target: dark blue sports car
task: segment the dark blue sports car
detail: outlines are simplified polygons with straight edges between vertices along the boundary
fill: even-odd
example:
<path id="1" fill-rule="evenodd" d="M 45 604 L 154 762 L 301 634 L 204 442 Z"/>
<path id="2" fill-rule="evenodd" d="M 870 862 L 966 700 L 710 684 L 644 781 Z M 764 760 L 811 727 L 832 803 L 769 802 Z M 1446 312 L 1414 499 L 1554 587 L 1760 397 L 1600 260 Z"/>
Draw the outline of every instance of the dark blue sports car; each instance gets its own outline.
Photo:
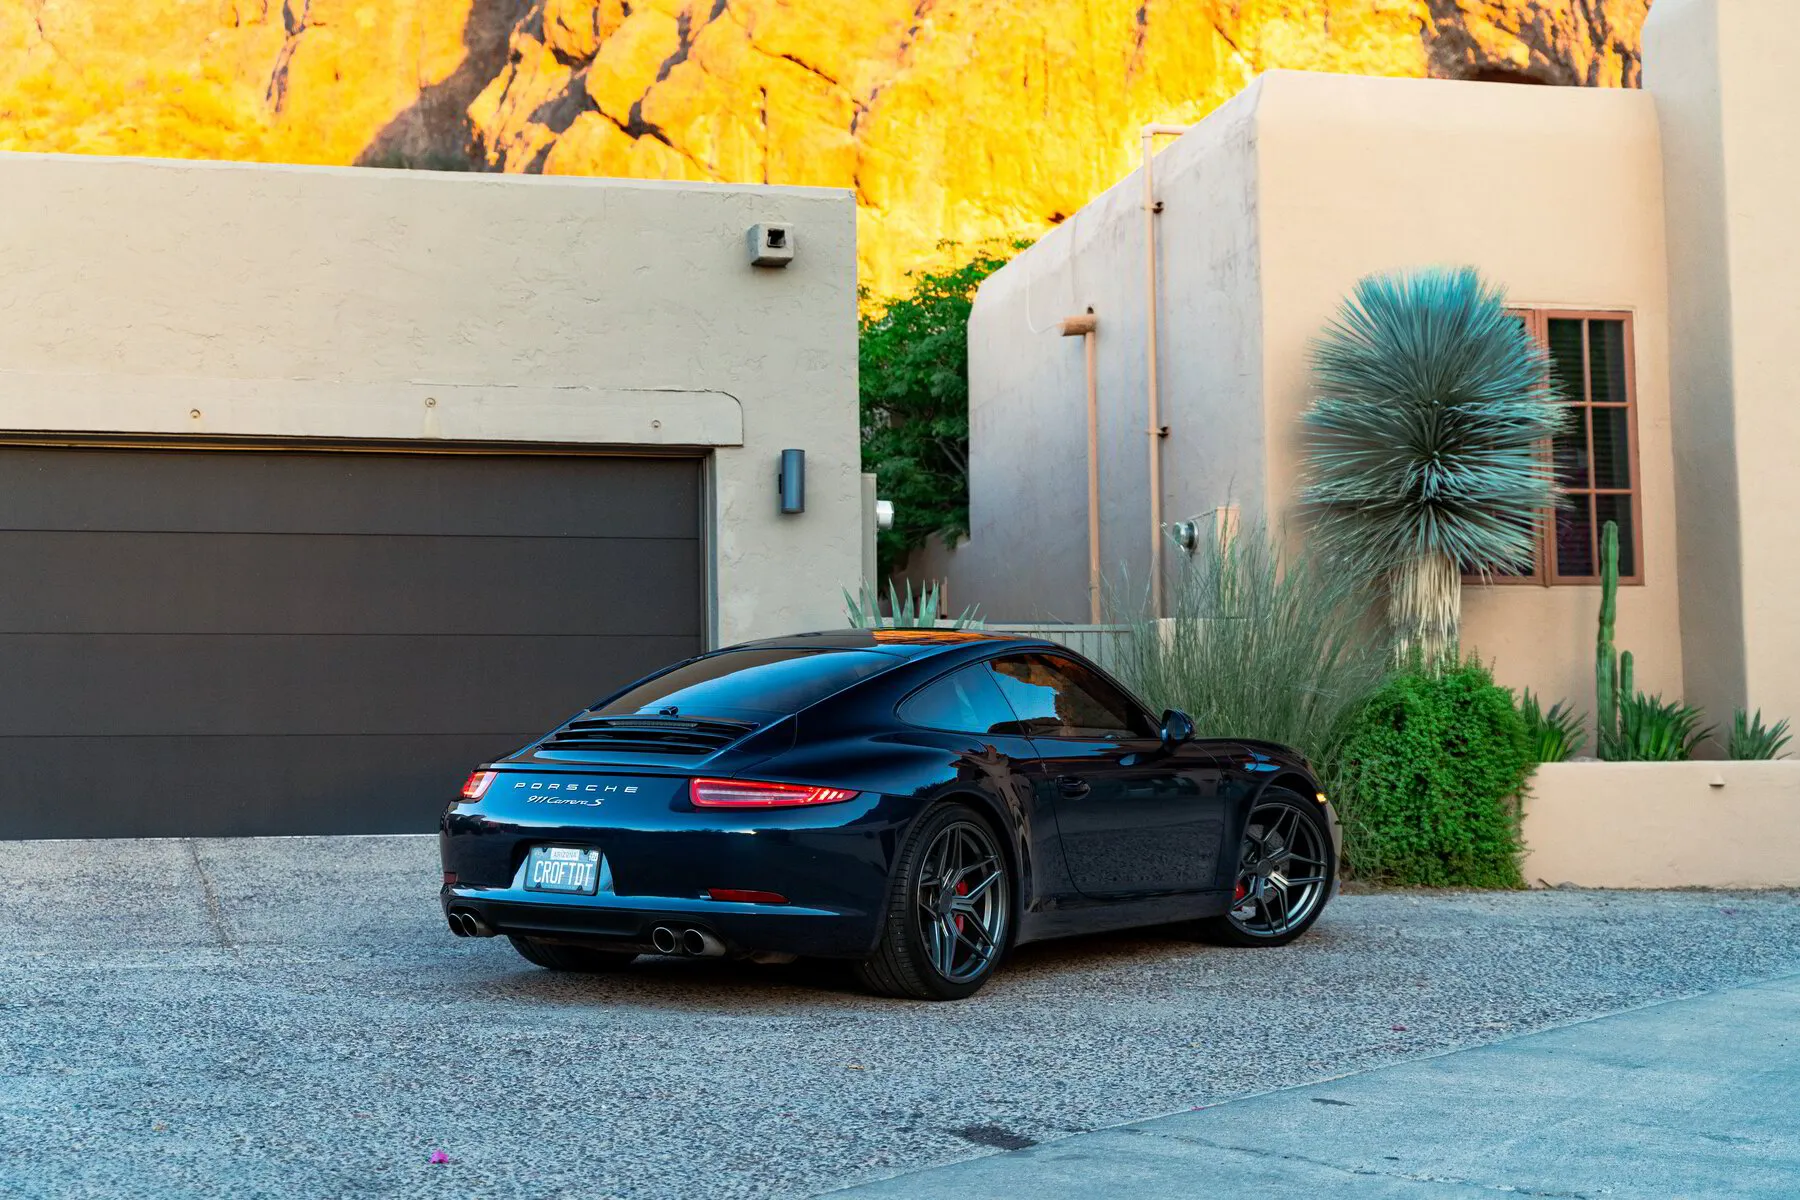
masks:
<path id="1" fill-rule="evenodd" d="M 747 644 L 690 659 L 624 688 L 514 755 L 476 770 L 441 820 L 442 901 L 451 930 L 461 936 L 505 935 L 526 959 L 553 970 L 614 971 L 644 953 L 850 959 L 865 985 L 892 996 L 955 1000 L 978 990 L 1011 946 L 1059 936 L 1185 921 L 1202 937 L 1237 946 L 1281 945 L 1308 930 L 1334 892 L 1340 838 L 1336 818 L 1305 759 L 1283 746 L 1239 739 L 1198 739 L 1187 716 L 1171 710 L 1159 720 L 1093 663 L 1051 642 L 972 631 L 890 629 L 808 634 Z"/>

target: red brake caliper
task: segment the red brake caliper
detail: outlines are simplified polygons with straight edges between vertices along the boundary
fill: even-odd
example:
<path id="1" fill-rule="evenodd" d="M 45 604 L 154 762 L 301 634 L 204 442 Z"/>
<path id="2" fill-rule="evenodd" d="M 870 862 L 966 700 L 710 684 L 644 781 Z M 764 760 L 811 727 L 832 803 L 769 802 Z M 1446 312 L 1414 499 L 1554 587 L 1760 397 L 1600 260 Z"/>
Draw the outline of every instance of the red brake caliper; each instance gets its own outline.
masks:
<path id="1" fill-rule="evenodd" d="M 955 890 L 958 895 L 967 895 L 969 890 L 966 880 L 960 880 L 955 886 Z M 960 934 L 964 929 L 964 916 L 960 913 L 955 916 L 954 920 L 955 928 Z"/>
<path id="2" fill-rule="evenodd" d="M 1234 892 L 1234 904 L 1245 899 L 1248 893 L 1248 887 L 1247 882 L 1243 880 L 1239 880 L 1236 885 Z"/>

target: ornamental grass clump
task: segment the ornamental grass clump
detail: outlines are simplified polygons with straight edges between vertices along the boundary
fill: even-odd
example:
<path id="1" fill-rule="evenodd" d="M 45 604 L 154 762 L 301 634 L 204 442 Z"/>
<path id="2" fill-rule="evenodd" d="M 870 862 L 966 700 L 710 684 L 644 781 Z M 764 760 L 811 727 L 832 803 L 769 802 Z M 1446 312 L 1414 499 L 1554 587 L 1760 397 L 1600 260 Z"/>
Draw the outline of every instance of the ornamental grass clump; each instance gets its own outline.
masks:
<path id="1" fill-rule="evenodd" d="M 1107 662 L 1113 672 L 1156 709 L 1177 708 L 1190 714 L 1200 735 L 1268 739 L 1301 749 L 1329 777 L 1330 751 L 1347 718 L 1377 688 L 1392 668 L 1391 644 L 1366 618 L 1366 580 L 1352 568 L 1301 552 L 1284 559 L 1266 530 L 1250 526 L 1229 539 L 1204 536 L 1173 581 L 1169 618 L 1158 620 L 1146 615 L 1146 598 L 1109 597 L 1110 620 L 1131 628 Z"/>
<path id="2" fill-rule="evenodd" d="M 1526 726 L 1534 761 L 1541 763 L 1566 761 L 1579 751 L 1586 739 L 1583 729 L 1584 715 L 1562 702 L 1555 703 L 1547 711 L 1542 708 L 1540 699 L 1528 689 L 1524 689 L 1519 700 L 1519 712 Z"/>
<path id="3" fill-rule="evenodd" d="M 1473 268 L 1420 270 L 1364 278 L 1312 349 L 1317 399 L 1304 418 L 1307 448 L 1305 493 L 1323 550 L 1356 563 L 1386 587 L 1390 622 L 1402 646 L 1418 651 L 1427 667 L 1456 656 L 1463 572 L 1529 569 L 1544 513 L 1554 505 L 1556 490 L 1548 456 L 1542 451 L 1567 419 L 1549 372 L 1547 357 L 1505 305 L 1504 291 L 1484 283 Z"/>
<path id="4" fill-rule="evenodd" d="M 1399 886 L 1517 888 L 1525 885 L 1521 874 L 1520 797 L 1535 763 L 1529 733 L 1509 691 L 1495 684 L 1487 668 L 1475 661 L 1445 663 L 1430 668 L 1416 664 L 1388 681 L 1355 716 L 1338 750 L 1340 816 L 1345 826 L 1345 863 L 1359 878 Z"/>

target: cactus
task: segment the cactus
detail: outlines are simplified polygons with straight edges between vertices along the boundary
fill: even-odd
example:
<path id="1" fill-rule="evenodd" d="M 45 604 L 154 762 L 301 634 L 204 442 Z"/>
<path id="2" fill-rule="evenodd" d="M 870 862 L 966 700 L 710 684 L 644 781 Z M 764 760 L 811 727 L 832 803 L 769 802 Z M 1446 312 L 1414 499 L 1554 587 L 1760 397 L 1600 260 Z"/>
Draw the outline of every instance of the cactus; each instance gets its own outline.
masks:
<path id="1" fill-rule="evenodd" d="M 1609 758 L 1616 742 L 1619 699 L 1633 695 L 1633 661 L 1629 651 L 1621 658 L 1616 652 L 1614 642 L 1618 577 L 1618 532 L 1616 523 L 1608 520 L 1603 527 L 1601 543 L 1602 589 L 1596 656 L 1596 751 L 1602 759 Z"/>

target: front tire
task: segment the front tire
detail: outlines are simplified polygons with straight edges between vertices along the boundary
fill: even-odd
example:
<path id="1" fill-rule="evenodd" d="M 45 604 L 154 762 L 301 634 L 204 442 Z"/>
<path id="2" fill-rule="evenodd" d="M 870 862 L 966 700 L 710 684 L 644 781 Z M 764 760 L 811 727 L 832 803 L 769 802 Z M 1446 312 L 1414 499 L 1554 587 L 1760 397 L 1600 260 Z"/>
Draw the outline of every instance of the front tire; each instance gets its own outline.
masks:
<path id="1" fill-rule="evenodd" d="M 639 957 L 635 952 L 604 951 L 586 947 L 562 944 L 509 934 L 508 940 L 516 951 L 529 962 L 549 970 L 580 973 L 602 973 L 616 971 L 627 967 Z"/>
<path id="2" fill-rule="evenodd" d="M 1331 894 L 1337 870 L 1327 818 L 1320 803 L 1285 789 L 1271 788 L 1256 800 L 1248 819 L 1231 911 L 1196 923 L 1198 936 L 1216 944 L 1244 947 L 1282 946 L 1302 936 L 1316 922 Z"/>
<path id="3" fill-rule="evenodd" d="M 1012 882 L 994 829 L 970 807 L 952 802 L 928 812 L 900 852 L 890 887 L 886 916 L 876 953 L 855 968 L 863 986 L 882 995 L 923 1000 L 950 1000 L 970 997 L 989 980 L 1011 937 Z"/>

